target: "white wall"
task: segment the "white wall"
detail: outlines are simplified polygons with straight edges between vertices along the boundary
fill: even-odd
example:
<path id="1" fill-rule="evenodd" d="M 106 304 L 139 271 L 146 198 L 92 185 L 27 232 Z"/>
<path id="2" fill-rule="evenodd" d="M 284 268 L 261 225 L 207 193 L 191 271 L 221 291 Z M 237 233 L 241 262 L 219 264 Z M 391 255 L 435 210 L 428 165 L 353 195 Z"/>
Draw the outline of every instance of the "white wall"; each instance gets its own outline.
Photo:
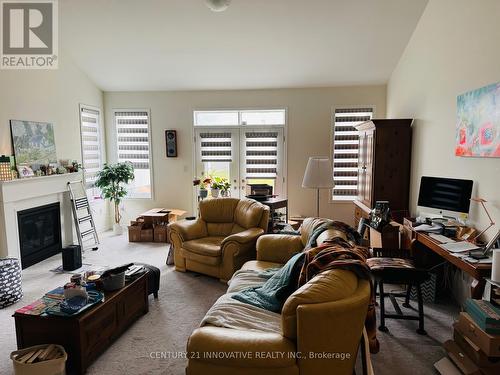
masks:
<path id="1" fill-rule="evenodd" d="M 408 45 L 388 84 L 387 111 L 388 117 L 414 117 L 412 172 L 411 197 L 413 214 L 415 211 L 419 182 L 421 175 L 441 176 L 472 179 L 475 183 L 474 195 L 486 199 L 493 218 L 500 222 L 500 158 L 468 158 L 454 156 L 456 112 L 456 99 L 459 94 L 500 80 L 500 28 L 498 24 L 500 13 L 500 0 L 430 0 Z M 483 228 L 489 224 L 486 216 L 478 205 L 471 203 L 470 221 L 479 228 Z M 493 228 L 488 234 L 493 234 Z"/>
<path id="2" fill-rule="evenodd" d="M 54 124 L 57 155 L 59 159 L 73 159 L 81 161 L 79 110 L 80 103 L 103 108 L 103 93 L 68 57 L 62 54 L 59 63 L 59 70 L 0 70 L 0 154 L 12 155 L 9 119 L 49 122 Z M 100 203 L 96 208 L 96 225 L 101 229 L 106 228 L 108 222 L 106 205 Z"/>
<path id="3" fill-rule="evenodd" d="M 151 110 L 151 116 L 154 168 L 154 179 L 155 201 L 130 200 L 126 202 L 124 220 L 128 220 L 147 208 L 158 207 L 171 207 L 185 209 L 191 212 L 192 202 L 193 157 L 192 114 L 194 109 L 239 108 L 288 108 L 288 189 L 289 207 L 291 215 L 315 215 L 315 191 L 301 187 L 304 170 L 309 156 L 318 155 L 330 155 L 331 139 L 331 123 L 332 107 L 336 105 L 375 105 L 377 117 L 384 118 L 386 105 L 386 85 L 379 86 L 264 90 L 226 91 L 146 92 L 104 92 L 104 100 L 109 160 L 113 161 L 116 154 L 114 143 L 113 109 L 132 108 L 146 108 Z M 321 215 L 353 223 L 353 203 L 343 203 L 329 204 L 329 191 L 323 190 L 321 197 Z M 177 129 L 178 135 L 179 158 L 167 158 L 165 157 L 164 129 Z"/>

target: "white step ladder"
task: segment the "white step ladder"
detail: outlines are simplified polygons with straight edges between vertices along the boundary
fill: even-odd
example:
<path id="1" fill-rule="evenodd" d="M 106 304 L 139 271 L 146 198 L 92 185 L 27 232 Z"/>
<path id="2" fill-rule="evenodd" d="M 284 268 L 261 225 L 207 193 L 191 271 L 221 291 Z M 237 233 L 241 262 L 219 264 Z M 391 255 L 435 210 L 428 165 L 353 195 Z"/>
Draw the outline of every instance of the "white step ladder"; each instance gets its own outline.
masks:
<path id="1" fill-rule="evenodd" d="M 82 181 L 76 181 L 72 182 L 68 182 L 68 189 L 72 206 L 73 215 L 78 242 L 83 253 L 87 249 L 98 250 L 99 240 L 92 215 L 91 208 L 89 203 L 84 185 Z"/>

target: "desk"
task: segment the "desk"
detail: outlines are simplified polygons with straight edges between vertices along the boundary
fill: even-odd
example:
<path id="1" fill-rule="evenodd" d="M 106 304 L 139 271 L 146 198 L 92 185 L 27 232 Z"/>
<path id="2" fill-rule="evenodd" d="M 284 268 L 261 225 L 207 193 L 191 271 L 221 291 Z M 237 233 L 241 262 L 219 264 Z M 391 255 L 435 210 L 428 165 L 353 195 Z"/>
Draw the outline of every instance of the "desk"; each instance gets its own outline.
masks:
<path id="1" fill-rule="evenodd" d="M 491 275 L 492 264 L 473 264 L 455 256 L 446 250 L 440 247 L 440 243 L 425 233 L 415 231 L 411 228 L 408 228 L 405 224 L 405 229 L 411 231 L 411 235 L 412 241 L 411 245 L 414 252 L 414 256 L 419 257 L 418 252 L 422 249 L 418 249 L 418 244 L 419 244 L 430 250 L 472 277 L 474 279 L 471 284 L 471 297 L 475 299 L 481 299 L 484 291 L 485 283 L 485 279 Z"/>

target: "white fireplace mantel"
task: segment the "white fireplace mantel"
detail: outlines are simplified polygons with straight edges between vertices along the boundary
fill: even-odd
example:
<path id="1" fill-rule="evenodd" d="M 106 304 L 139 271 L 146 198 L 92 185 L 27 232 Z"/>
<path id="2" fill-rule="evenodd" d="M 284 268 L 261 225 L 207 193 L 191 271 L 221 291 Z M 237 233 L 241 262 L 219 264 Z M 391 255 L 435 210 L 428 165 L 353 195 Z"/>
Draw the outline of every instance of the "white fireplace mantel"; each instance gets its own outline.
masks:
<path id="1" fill-rule="evenodd" d="M 5 257 L 11 257 L 20 258 L 19 233 L 18 228 L 17 213 L 20 211 L 44 205 L 59 202 L 61 213 L 62 238 L 63 246 L 73 243 L 73 223 L 71 207 L 67 187 L 67 183 L 77 181 L 82 179 L 82 173 L 65 174 L 21 179 L 0 182 L 0 258 Z"/>

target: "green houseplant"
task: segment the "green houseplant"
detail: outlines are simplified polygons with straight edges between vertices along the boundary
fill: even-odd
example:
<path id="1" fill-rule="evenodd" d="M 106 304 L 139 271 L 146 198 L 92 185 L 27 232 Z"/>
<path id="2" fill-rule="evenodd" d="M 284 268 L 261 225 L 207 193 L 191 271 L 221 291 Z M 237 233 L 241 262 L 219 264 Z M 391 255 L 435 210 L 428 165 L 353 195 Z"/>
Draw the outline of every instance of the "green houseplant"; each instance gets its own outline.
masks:
<path id="1" fill-rule="evenodd" d="M 123 185 L 127 184 L 135 178 L 133 165 L 129 162 L 122 162 L 110 165 L 105 164 L 102 170 L 97 173 L 97 178 L 95 184 L 102 192 L 102 196 L 114 203 L 114 224 L 113 228 L 116 234 L 120 234 L 122 230 L 120 225 L 121 217 L 119 206 L 122 200 L 127 194 L 127 190 Z"/>

